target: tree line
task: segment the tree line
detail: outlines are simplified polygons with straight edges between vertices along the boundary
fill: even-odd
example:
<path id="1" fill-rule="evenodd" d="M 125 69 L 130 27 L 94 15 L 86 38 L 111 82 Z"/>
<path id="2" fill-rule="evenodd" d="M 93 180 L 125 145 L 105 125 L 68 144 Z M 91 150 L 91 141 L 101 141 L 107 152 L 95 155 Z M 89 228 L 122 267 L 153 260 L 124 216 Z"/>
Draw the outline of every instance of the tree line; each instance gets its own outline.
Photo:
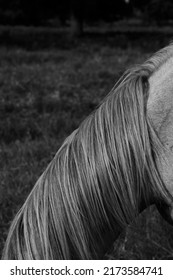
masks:
<path id="1" fill-rule="evenodd" d="M 137 15 L 140 15 L 144 20 L 149 21 L 153 20 L 159 23 L 161 21 L 173 19 L 173 0 L 48 0 L 50 1 L 44 0 L 0 0 L 0 24 L 17 25 L 45 25 L 53 19 L 58 19 L 61 25 L 67 25 L 71 21 L 74 25 L 77 32 L 82 32 L 83 22 L 94 22 L 100 20 L 110 22 L 112 22 L 124 17 L 129 17 Z"/>

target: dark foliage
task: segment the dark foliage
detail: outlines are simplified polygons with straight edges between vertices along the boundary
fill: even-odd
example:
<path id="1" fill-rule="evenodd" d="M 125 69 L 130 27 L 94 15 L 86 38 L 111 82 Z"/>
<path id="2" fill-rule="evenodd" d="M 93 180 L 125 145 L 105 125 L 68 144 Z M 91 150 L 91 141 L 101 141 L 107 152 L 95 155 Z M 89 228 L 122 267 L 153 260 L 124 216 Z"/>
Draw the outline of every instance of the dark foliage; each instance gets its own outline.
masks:
<path id="1" fill-rule="evenodd" d="M 126 16 L 130 13 L 131 9 L 129 8 L 130 6 L 125 3 L 124 0 L 87 0 L 83 1 L 77 0 L 57 0 L 59 1 L 51 0 L 50 1 L 44 0 L 37 0 L 33 1 L 21 0 L 0 0 L 0 24 L 12 24 L 39 25 L 43 25 L 47 23 L 49 19 L 54 18 L 59 18 L 61 24 L 66 24 L 66 21 L 71 19 L 73 15 L 77 20 L 94 21 L 101 20 L 112 21 L 118 18 Z"/>

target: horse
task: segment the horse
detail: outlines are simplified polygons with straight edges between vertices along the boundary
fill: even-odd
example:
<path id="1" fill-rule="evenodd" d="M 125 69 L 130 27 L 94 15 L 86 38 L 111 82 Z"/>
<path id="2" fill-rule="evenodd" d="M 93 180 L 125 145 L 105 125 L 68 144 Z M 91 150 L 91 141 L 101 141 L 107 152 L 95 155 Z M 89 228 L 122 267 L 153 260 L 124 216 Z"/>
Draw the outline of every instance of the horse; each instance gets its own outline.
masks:
<path id="1" fill-rule="evenodd" d="M 139 213 L 152 204 L 156 205 L 162 216 L 173 225 L 173 172 L 173 141 L 172 132 L 173 124 L 172 120 L 173 110 L 173 43 L 157 52 L 141 65 L 137 65 L 125 72 L 109 93 L 98 106 L 64 142 L 47 168 L 38 180 L 22 207 L 14 218 L 10 228 L 3 252 L 2 259 L 25 260 L 51 259 L 68 260 L 81 259 L 85 260 L 98 259 L 103 259 L 106 252 L 116 239 L 124 228 L 132 222 Z"/>

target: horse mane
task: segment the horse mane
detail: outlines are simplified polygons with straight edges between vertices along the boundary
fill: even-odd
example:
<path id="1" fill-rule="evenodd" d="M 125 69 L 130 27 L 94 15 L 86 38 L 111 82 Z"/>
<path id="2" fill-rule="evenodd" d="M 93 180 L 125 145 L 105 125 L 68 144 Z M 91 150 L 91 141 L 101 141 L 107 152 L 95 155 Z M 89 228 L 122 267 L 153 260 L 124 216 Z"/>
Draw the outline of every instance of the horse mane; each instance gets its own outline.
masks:
<path id="1" fill-rule="evenodd" d="M 169 195 L 159 175 L 155 162 L 157 155 L 158 148 L 161 144 L 157 135 L 147 114 L 147 100 L 149 93 L 149 79 L 154 72 L 173 55 L 173 46 L 169 45 L 154 55 L 142 65 L 136 66 L 125 73 L 102 102 L 65 141 L 45 171 L 35 185 L 23 206 L 15 217 L 10 229 L 3 253 L 3 259 L 95 259 L 102 257 L 107 249 L 122 229 L 134 219 L 142 209 L 149 205 L 156 199 L 166 199 Z"/>

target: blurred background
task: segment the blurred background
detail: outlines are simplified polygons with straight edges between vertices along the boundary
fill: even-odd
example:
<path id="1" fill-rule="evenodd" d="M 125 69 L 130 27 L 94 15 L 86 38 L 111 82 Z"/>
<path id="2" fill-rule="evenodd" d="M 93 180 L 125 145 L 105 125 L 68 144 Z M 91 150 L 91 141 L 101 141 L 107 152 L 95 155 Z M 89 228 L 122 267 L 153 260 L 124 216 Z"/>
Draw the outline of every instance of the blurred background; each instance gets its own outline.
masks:
<path id="1" fill-rule="evenodd" d="M 112 87 L 125 70 L 135 64 L 141 63 L 155 51 L 169 43 L 173 37 L 173 0 L 37 0 L 0 0 L 0 253 L 2 249 L 12 219 L 21 206 L 38 178 L 44 170 L 64 140 L 99 103 Z M 153 205 L 140 215 L 120 236 L 105 257 L 109 259 L 173 259 L 173 228 L 162 219 Z"/>

